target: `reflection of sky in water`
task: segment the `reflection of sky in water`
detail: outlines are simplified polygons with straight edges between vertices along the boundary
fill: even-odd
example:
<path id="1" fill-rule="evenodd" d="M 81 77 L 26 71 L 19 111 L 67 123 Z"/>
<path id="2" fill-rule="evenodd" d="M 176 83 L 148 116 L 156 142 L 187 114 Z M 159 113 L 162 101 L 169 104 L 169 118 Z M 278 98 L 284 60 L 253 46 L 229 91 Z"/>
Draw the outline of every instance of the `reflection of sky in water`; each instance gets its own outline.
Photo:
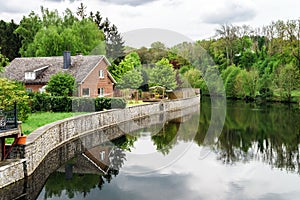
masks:
<path id="1" fill-rule="evenodd" d="M 271 169 L 269 165 L 255 161 L 251 161 L 247 163 L 242 163 L 238 162 L 233 165 L 225 165 L 221 162 L 216 160 L 216 153 L 211 153 L 204 159 L 199 159 L 200 149 L 197 145 L 193 144 L 184 155 L 171 165 L 160 170 L 146 175 L 141 175 L 129 173 L 122 169 L 117 177 L 113 178 L 110 184 L 105 184 L 101 191 L 97 188 L 92 189 L 84 199 L 120 199 L 124 200 L 141 199 L 187 199 L 185 200 L 211 199 L 299 199 L 300 193 L 299 185 L 300 181 L 299 175 L 275 169 Z M 147 163 L 138 166 L 128 165 L 126 161 L 124 168 L 137 167 L 150 169 Z M 63 191 L 61 196 L 50 199 L 68 199 Z M 83 195 L 79 193 L 72 199 L 83 199 Z M 38 199 L 44 199 L 43 190 Z"/>

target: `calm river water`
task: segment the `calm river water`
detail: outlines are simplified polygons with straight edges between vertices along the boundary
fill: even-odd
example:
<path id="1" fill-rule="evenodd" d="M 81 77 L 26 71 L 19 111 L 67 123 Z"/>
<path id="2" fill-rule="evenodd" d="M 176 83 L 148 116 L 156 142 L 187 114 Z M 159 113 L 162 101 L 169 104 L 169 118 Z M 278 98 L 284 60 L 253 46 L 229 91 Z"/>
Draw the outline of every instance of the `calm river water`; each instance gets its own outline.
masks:
<path id="1" fill-rule="evenodd" d="M 152 126 L 130 134 L 112 142 L 90 149 L 83 154 L 72 159 L 59 169 L 51 174 L 38 196 L 39 200 L 70 199 L 116 199 L 129 200 L 142 199 L 146 200 L 167 199 L 189 200 L 214 199 L 300 199 L 300 144 L 300 111 L 298 105 L 268 104 L 261 104 L 227 101 L 227 112 L 222 133 L 219 137 L 214 138 L 215 143 L 208 145 L 204 142 L 210 122 L 211 112 L 210 99 L 202 98 L 200 116 L 196 114 L 180 120 L 174 120 L 162 125 Z"/>

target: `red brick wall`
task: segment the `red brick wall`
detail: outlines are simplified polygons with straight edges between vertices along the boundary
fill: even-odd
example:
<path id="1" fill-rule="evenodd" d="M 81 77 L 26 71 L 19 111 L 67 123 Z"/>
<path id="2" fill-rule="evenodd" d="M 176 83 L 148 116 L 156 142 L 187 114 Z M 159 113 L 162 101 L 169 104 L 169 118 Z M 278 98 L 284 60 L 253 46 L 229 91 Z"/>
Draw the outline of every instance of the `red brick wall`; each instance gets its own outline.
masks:
<path id="1" fill-rule="evenodd" d="M 25 87 L 26 85 L 26 89 L 27 89 L 31 88 L 32 90 L 32 92 L 39 92 L 39 89 L 43 87 L 45 85 L 39 85 L 33 84 L 35 85 L 26 84 Z"/>
<path id="2" fill-rule="evenodd" d="M 82 89 L 85 88 L 89 88 L 90 90 L 90 97 L 97 97 L 98 95 L 98 88 L 104 88 L 104 96 L 108 97 L 112 97 L 113 95 L 113 84 L 111 80 L 108 76 L 107 69 L 107 64 L 102 60 L 97 67 L 93 70 L 79 87 L 80 91 L 80 95 L 78 96 L 82 96 Z M 102 69 L 104 73 L 104 78 L 99 78 L 99 70 Z"/>

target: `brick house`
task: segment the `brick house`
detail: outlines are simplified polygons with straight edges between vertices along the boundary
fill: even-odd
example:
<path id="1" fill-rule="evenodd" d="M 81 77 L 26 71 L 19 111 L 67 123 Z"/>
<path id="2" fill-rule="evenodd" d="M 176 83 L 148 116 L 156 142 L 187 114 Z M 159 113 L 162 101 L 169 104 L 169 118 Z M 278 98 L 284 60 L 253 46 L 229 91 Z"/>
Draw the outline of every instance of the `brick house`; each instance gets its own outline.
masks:
<path id="1" fill-rule="evenodd" d="M 27 91 L 38 92 L 43 92 L 47 83 L 50 79 L 51 75 L 58 73 L 60 71 L 69 73 L 75 77 L 77 88 L 74 92 L 74 96 L 85 97 L 94 97 L 103 96 L 112 97 L 114 86 L 116 82 L 107 69 L 110 64 L 106 57 L 101 55 L 81 56 L 83 55 L 71 56 L 69 52 L 64 52 L 64 56 L 46 57 L 16 58 L 11 62 L 9 66 L 5 67 L 5 76 L 9 79 L 23 82 L 25 84 Z"/>

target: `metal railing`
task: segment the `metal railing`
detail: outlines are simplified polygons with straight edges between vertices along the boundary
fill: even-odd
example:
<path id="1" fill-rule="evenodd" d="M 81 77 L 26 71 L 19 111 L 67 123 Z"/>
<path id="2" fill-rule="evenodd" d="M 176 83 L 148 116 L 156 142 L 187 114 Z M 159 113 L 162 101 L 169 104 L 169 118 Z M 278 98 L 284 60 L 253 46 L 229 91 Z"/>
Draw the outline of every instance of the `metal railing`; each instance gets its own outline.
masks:
<path id="1" fill-rule="evenodd" d="M 16 103 L 14 103 L 14 109 L 9 111 L 6 111 L 0 110 L 0 132 L 6 131 L 12 129 L 14 129 L 18 127 L 17 118 L 17 112 Z"/>

